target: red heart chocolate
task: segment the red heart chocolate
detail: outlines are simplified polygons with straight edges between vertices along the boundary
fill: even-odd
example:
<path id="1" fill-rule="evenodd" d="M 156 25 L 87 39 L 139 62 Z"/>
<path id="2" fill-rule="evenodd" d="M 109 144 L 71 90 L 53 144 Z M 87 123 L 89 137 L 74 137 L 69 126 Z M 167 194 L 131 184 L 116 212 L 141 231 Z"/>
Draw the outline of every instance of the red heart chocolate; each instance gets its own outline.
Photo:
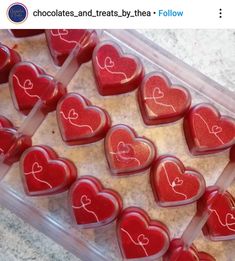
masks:
<path id="1" fill-rule="evenodd" d="M 66 89 L 61 83 L 57 83 L 54 78 L 47 74 L 39 67 L 32 63 L 28 62 L 22 62 L 15 65 L 11 72 L 9 80 L 11 91 L 12 98 L 16 109 L 24 113 L 24 114 L 28 114 L 39 99 L 42 99 L 44 103 L 42 110 L 46 113 L 55 110 L 58 100 L 66 93 Z"/>
<path id="2" fill-rule="evenodd" d="M 13 163 L 18 161 L 22 153 L 28 148 L 32 145 L 32 143 L 31 138 L 25 135 L 18 136 L 16 129 L 10 128 L 0 128 L 0 158 L 2 157 L 4 158 L 3 162 L 9 165 L 13 164 Z"/>
<path id="3" fill-rule="evenodd" d="M 117 227 L 117 234 L 120 248 L 122 254 L 125 259 L 142 260 L 156 260 L 165 254 L 169 246 L 169 232 L 166 226 L 160 222 L 155 220 L 150 220 L 150 219 L 146 212 L 139 208 L 130 207 L 124 210 L 122 214 L 118 220 Z"/>
<path id="4" fill-rule="evenodd" d="M 149 125 L 153 125 L 172 122 L 177 120 L 183 117 L 188 110 L 191 104 L 191 97 L 189 92 L 184 88 L 180 86 L 175 86 L 171 84 L 167 77 L 162 74 L 158 73 L 150 73 L 152 74 L 146 75 L 138 91 L 138 100 L 142 116 L 145 124 Z"/>
<path id="5" fill-rule="evenodd" d="M 4 45 L 3 46 L 0 42 L 0 84 L 8 82 L 9 75 L 12 68 L 15 64 L 21 61 L 21 57 L 20 56 L 15 50 L 11 49 Z"/>
<path id="6" fill-rule="evenodd" d="M 197 155 L 208 154 L 219 152 L 228 148 L 235 144 L 235 120 L 229 117 L 221 116 L 217 109 L 212 106 L 208 104 L 199 104 L 190 109 L 190 110 L 184 119 L 184 130 L 187 143 L 190 151 L 193 155 Z"/>
<path id="7" fill-rule="evenodd" d="M 198 251 L 194 244 L 187 249 L 186 249 L 180 239 L 173 239 L 170 244 L 170 246 L 166 254 L 164 255 L 163 260 L 164 261 L 215 261 L 215 258 L 210 255 L 210 254 L 203 252 L 198 252 Z"/>
<path id="8" fill-rule="evenodd" d="M 219 193 L 217 188 L 213 187 L 209 187 L 206 192 L 202 198 L 198 203 L 198 211 L 202 210 L 202 206 L 206 206 L 210 213 L 210 215 L 204 227 L 203 228 L 203 232 L 205 236 L 214 241 L 230 240 L 235 239 L 235 201 L 233 197 L 228 191 L 223 194 Z"/>
<path id="9" fill-rule="evenodd" d="M 103 138 L 106 134 L 111 124 L 111 119 L 106 111 L 96 106 L 91 105 L 90 101 L 86 99 L 80 95 L 76 93 L 69 93 L 60 100 L 57 107 L 57 118 L 60 131 L 62 137 L 64 141 L 70 145 L 86 144 L 97 141 Z"/>
<path id="10" fill-rule="evenodd" d="M 0 128 L 13 128 L 13 125 L 10 120 L 9 120 L 5 117 L 1 115 L 0 116 Z"/>
<path id="11" fill-rule="evenodd" d="M 199 199 L 203 194 L 205 190 L 205 181 L 202 175 L 196 171 L 189 168 L 185 168 L 182 162 L 178 158 L 168 155 L 159 158 L 156 163 L 152 166 L 151 171 L 150 179 L 152 188 L 156 201 L 160 206 L 167 207 L 183 205 L 192 203 Z"/>
<path id="12" fill-rule="evenodd" d="M 140 84 L 143 78 L 144 72 L 143 66 L 141 62 L 137 57 L 130 55 L 123 54 L 121 50 L 117 45 L 112 42 L 102 42 L 101 44 L 97 45 L 95 49 L 92 57 L 94 73 L 97 83 L 98 90 L 101 95 L 112 95 L 124 93 L 129 92 L 137 88 Z"/>
<path id="13" fill-rule="evenodd" d="M 145 138 L 141 138 L 137 136 L 136 132 L 131 128 L 126 125 L 119 124 L 112 127 L 108 132 L 105 139 L 105 150 L 106 156 L 110 169 L 113 174 L 123 175 L 127 175 L 143 171 L 149 168 L 152 163 L 156 157 L 156 149 L 154 144 L 149 140 Z"/>
<path id="14" fill-rule="evenodd" d="M 28 37 L 38 35 L 44 33 L 45 30 L 39 29 L 12 29 L 10 30 L 13 35 L 14 36 L 18 38 L 24 37 Z"/>
<path id="15" fill-rule="evenodd" d="M 77 170 L 74 164 L 67 159 L 57 157 L 59 156 L 50 147 L 42 146 L 33 146 L 24 152 L 20 161 L 21 171 L 23 181 L 26 194 L 31 196 L 48 195 L 60 193 L 68 190 L 72 183 L 76 180 L 77 176 Z"/>
<path id="16" fill-rule="evenodd" d="M 98 42 L 98 38 L 96 33 L 93 29 L 92 31 L 80 29 L 54 29 L 52 30 L 46 30 L 47 41 L 50 52 L 55 64 L 61 66 L 64 62 L 70 53 L 77 44 L 81 44 L 82 49 L 77 58 L 79 63 L 83 63 L 87 62 L 91 59 L 93 50 Z"/>
<path id="17" fill-rule="evenodd" d="M 78 225 L 84 228 L 89 228 L 102 226 L 112 222 L 116 219 L 120 212 L 122 208 L 122 200 L 119 194 L 112 190 L 104 188 L 99 180 L 93 177 L 89 176 L 84 176 L 76 181 L 70 190 L 69 197 L 71 208 L 72 213 L 75 220 Z"/>

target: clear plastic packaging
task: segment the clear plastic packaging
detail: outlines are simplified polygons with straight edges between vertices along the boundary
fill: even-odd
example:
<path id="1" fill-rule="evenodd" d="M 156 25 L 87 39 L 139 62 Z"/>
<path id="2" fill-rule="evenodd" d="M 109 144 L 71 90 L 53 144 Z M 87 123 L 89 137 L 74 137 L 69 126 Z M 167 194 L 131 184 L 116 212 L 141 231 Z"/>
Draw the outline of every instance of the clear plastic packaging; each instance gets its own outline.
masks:
<path id="1" fill-rule="evenodd" d="M 121 260 L 121 256 L 116 238 L 116 228 L 114 223 L 105 227 L 94 229 L 81 229 L 75 225 L 69 211 L 68 192 L 54 196 L 36 197 L 32 198 L 25 195 L 19 172 L 19 164 L 15 163 L 0 184 L 0 203 L 7 207 L 42 232 L 49 236 L 79 257 L 85 260 Z M 195 204 L 173 208 L 161 208 L 156 203 L 151 189 L 148 170 L 138 175 L 125 177 L 116 177 L 111 174 L 104 153 L 104 140 L 99 141 L 93 144 L 74 146 L 68 146 L 63 142 L 59 131 L 55 112 L 51 112 L 46 118 L 33 136 L 33 144 L 38 145 L 44 144 L 50 146 L 61 156 L 71 159 L 77 166 L 79 175 L 91 175 L 100 179 L 104 186 L 117 190 L 123 198 L 124 207 L 133 206 L 141 207 L 148 212 L 151 218 L 162 221 L 170 228 L 171 238 L 180 237 L 195 213 Z M 67 76 L 67 82 L 71 81 L 67 88 L 69 92 L 76 92 L 88 98 L 92 103 L 105 109 L 110 113 L 113 125 L 122 123 L 133 127 L 140 136 L 145 136 L 154 142 L 158 149 L 158 155 L 169 154 L 177 156 L 185 165 L 196 169 L 204 176 L 207 186 L 214 184 L 229 161 L 228 151 L 208 156 L 192 156 L 189 152 L 185 140 L 182 125 L 182 120 L 165 125 L 148 127 L 144 125 L 137 102 L 136 91 L 125 94 L 104 97 L 99 95 L 93 75 L 91 61 L 81 66 L 76 75 L 72 78 L 73 74 Z M 208 102 L 216 106 L 221 113 L 235 118 L 235 95 L 218 84 L 184 63 L 163 49 L 134 31 L 124 30 L 105 30 L 100 35 L 100 40 L 111 40 L 117 43 L 125 52 L 137 55 L 142 61 L 147 73 L 157 71 L 165 74 L 173 84 L 183 85 L 191 92 L 193 105 L 202 102 Z M 50 58 L 45 38 L 42 34 L 28 39 L 16 39 L 11 37 L 7 31 L 0 31 L 0 37 L 4 39 L 3 43 L 11 47 L 16 44 L 24 60 L 35 62 L 45 69 L 49 73 L 55 75 L 57 69 Z M 218 242 L 210 242 L 201 235 L 194 242 L 200 251 L 204 250 L 215 256 L 219 260 L 227 260 L 228 255 L 235 257 L 234 242 L 229 241 L 225 244 Z M 3 115 L 19 125 L 24 131 L 23 115 L 17 113 L 13 107 L 7 84 L 2 87 L 0 109 Z M 59 71 L 56 77 L 58 79 L 66 66 Z M 228 189 L 233 195 L 235 191 L 234 186 Z M 183 240 L 190 241 L 185 235 Z M 27 120 L 33 125 L 28 115 Z M 39 115 L 42 121 L 44 116 Z"/>

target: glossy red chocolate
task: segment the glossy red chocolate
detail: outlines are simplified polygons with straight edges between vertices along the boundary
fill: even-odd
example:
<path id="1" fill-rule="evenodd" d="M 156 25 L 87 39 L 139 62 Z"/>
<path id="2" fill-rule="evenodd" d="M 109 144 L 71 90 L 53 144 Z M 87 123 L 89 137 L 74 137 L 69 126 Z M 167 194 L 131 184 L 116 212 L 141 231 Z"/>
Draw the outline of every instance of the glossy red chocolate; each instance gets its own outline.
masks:
<path id="1" fill-rule="evenodd" d="M 164 224 L 160 222 L 155 220 L 151 220 L 146 212 L 139 208 L 131 207 L 124 210 L 118 220 L 117 225 L 117 233 L 119 245 L 124 259 L 137 260 L 156 260 L 165 254 L 169 246 L 169 232 L 167 228 Z"/>
<path id="2" fill-rule="evenodd" d="M 25 37 L 29 37 L 37 35 L 44 33 L 45 30 L 41 29 L 12 29 L 10 30 L 13 35 L 18 38 Z"/>
<path id="3" fill-rule="evenodd" d="M 105 150 L 106 156 L 110 169 L 113 174 L 120 175 L 128 175 L 140 172 L 148 169 L 156 157 L 156 150 L 155 146 L 151 141 L 147 139 L 142 137 L 138 137 L 136 133 L 133 129 L 126 125 L 119 124 L 112 127 L 108 132 L 105 138 Z"/>
<path id="4" fill-rule="evenodd" d="M 198 172 L 190 168 L 185 168 L 182 162 L 177 158 L 173 156 L 167 155 L 159 158 L 156 163 L 152 166 L 151 171 L 150 179 L 152 188 L 156 202 L 161 206 L 166 207 L 178 206 L 192 203 L 199 199 L 203 194 L 205 190 L 205 181 L 202 175 Z"/>
<path id="5" fill-rule="evenodd" d="M 60 193 L 68 190 L 72 183 L 76 180 L 77 176 L 77 170 L 74 164 L 70 160 L 58 157 L 55 151 L 49 147 L 43 146 L 33 146 L 24 152 L 22 156 L 20 161 L 20 165 L 21 173 L 24 185 L 25 192 L 30 196 L 34 196 L 49 195 Z"/>
<path id="6" fill-rule="evenodd" d="M 190 248 L 186 249 L 185 249 L 183 244 L 181 240 L 179 239 L 173 239 L 170 244 L 170 246 L 166 254 L 165 255 L 164 254 L 163 261 L 216 261 L 216 259 L 209 254 L 205 252 L 198 252 L 197 248 L 193 244 Z"/>
<path id="7" fill-rule="evenodd" d="M 85 144 L 97 141 L 104 138 L 111 125 L 111 120 L 108 113 L 104 110 L 98 107 L 90 104 L 91 102 L 77 93 L 69 93 L 62 98 L 59 102 L 57 108 L 57 118 L 60 131 L 62 138 L 66 143 L 70 145 L 74 145 Z"/>
<path id="8" fill-rule="evenodd" d="M 219 152 L 228 148 L 235 144 L 235 120 L 229 117 L 221 116 L 216 108 L 209 104 L 199 104 L 190 109 L 190 110 L 184 119 L 184 131 L 187 143 L 190 151 L 193 155 L 197 155 L 208 154 Z"/>
<path id="9" fill-rule="evenodd" d="M 16 137 L 17 133 L 16 129 L 12 128 L 0 128 L 0 157 L 4 157 L 3 163 L 10 165 L 18 161 L 22 153 L 33 144 L 30 137 L 23 135 Z"/>
<path id="10" fill-rule="evenodd" d="M 198 201 L 198 210 L 200 213 L 205 206 L 206 206 L 210 213 L 210 215 L 204 227 L 203 228 L 203 232 L 205 236 L 214 241 L 232 240 L 235 239 L 235 201 L 233 197 L 229 192 L 225 192 L 224 194 L 220 194 L 217 188 L 213 187 L 209 187 L 204 195 L 200 201 Z"/>
<path id="11" fill-rule="evenodd" d="M 13 128 L 13 125 L 11 121 L 5 117 L 1 115 L 0 116 L 0 128 Z"/>
<path id="12" fill-rule="evenodd" d="M 62 84 L 55 81 L 53 77 L 45 73 L 41 68 L 34 64 L 29 62 L 21 62 L 14 66 L 10 74 L 9 80 L 11 93 L 15 108 L 25 114 L 28 114 L 39 99 L 42 99 L 44 102 L 42 110 L 47 113 L 56 109 L 57 102 L 66 92 L 66 88 Z"/>
<path id="13" fill-rule="evenodd" d="M 138 91 L 138 100 L 141 112 L 145 125 L 154 125 L 167 123 L 175 121 L 183 117 L 188 110 L 191 104 L 191 96 L 189 92 L 184 88 L 180 86 L 172 85 L 168 78 L 162 74 L 156 72 L 146 75 Z"/>
<path id="14" fill-rule="evenodd" d="M 78 29 L 54 29 L 52 30 L 46 30 L 47 41 L 50 52 L 55 64 L 61 66 L 64 62 L 70 53 L 77 44 L 81 44 L 82 50 L 77 58 L 79 63 L 83 63 L 87 62 L 91 59 L 93 50 L 98 42 L 98 36 L 94 30 L 88 31 L 90 30 Z"/>
<path id="15" fill-rule="evenodd" d="M 104 188 L 100 181 L 96 178 L 89 176 L 83 176 L 77 180 L 71 188 L 69 194 L 69 198 L 72 214 L 76 222 L 80 227 L 87 228 L 99 227 L 110 223 L 116 220 L 117 216 L 119 215 L 122 208 L 122 200 L 120 195 L 116 191 Z"/>
<path id="16" fill-rule="evenodd" d="M 97 83 L 98 90 L 101 95 L 112 95 L 124 93 L 129 92 L 137 88 L 140 84 L 143 78 L 144 74 L 144 69 L 142 64 L 140 60 L 136 57 L 132 55 L 123 54 L 119 46 L 118 46 L 112 42 L 103 42 L 95 47 L 92 59 L 94 73 Z"/>
<path id="17" fill-rule="evenodd" d="M 21 61 L 21 57 L 20 56 L 15 50 L 11 49 L 4 45 L 0 43 L 0 84 L 8 82 L 9 75 L 12 68 L 15 64 Z"/>

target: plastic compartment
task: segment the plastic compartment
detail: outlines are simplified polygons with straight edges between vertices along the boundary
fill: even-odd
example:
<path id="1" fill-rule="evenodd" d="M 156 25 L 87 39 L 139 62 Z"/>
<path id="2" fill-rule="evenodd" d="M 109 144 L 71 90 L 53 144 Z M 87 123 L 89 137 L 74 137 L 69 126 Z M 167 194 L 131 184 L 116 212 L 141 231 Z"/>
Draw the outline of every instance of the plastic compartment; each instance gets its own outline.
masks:
<path id="1" fill-rule="evenodd" d="M 19 166 L 15 163 L 0 185 L 0 203 L 12 211 L 79 257 L 85 260 L 122 260 L 116 239 L 115 223 L 98 229 L 79 229 L 72 221 L 68 208 L 67 192 L 56 196 L 31 198 L 25 195 L 19 172 Z M 179 237 L 193 216 L 195 209 L 195 205 L 173 208 L 161 208 L 155 203 L 149 180 L 149 170 L 134 177 L 113 177 L 109 170 L 104 153 L 103 140 L 93 144 L 70 147 L 63 143 L 59 133 L 55 112 L 49 114 L 34 136 L 33 143 L 49 145 L 57 151 L 59 155 L 69 158 L 75 162 L 80 175 L 92 175 L 98 177 L 105 186 L 115 189 L 123 196 L 124 207 L 133 206 L 138 206 L 146 210 L 151 217 L 164 222 L 169 228 L 171 232 L 171 237 Z M 94 104 L 105 108 L 111 115 L 113 124 L 122 123 L 134 127 L 140 136 L 145 136 L 156 143 L 159 155 L 166 154 L 176 155 L 186 166 L 190 166 L 196 169 L 204 175 L 207 185 L 212 185 L 221 173 L 228 161 L 228 151 L 215 155 L 194 157 L 190 154 L 186 145 L 182 128 L 182 120 L 167 125 L 146 127 L 142 120 L 136 98 L 136 91 L 124 95 L 102 97 L 98 94 L 92 70 L 91 61 L 82 66 L 69 85 L 68 90 L 78 92 L 88 98 Z M 191 92 L 194 104 L 201 102 L 209 102 L 213 104 L 224 114 L 235 117 L 235 95 L 218 84 L 192 68 L 170 54 L 135 31 L 121 30 L 107 30 L 102 33 L 101 40 L 115 40 L 127 53 L 133 53 L 138 56 L 144 64 L 146 72 L 159 71 L 165 73 L 173 83 L 183 85 Z M 4 43 L 11 47 L 16 44 L 18 50 L 22 55 L 24 60 L 28 60 L 39 64 L 49 73 L 54 75 L 57 69 L 50 58 L 44 35 L 26 39 L 13 39 L 7 31 L 0 31 L 0 37 Z M 220 261 L 230 260 L 226 256 L 235 256 L 234 241 L 228 241 L 224 243 L 218 242 L 210 242 L 200 235 L 195 243 L 200 251 L 204 250 L 215 256 Z M 1 86 L 0 95 L 0 112 L 19 125 L 24 116 L 16 112 L 12 104 L 7 84 Z M 230 188 L 230 192 L 235 193 L 235 186 Z"/>

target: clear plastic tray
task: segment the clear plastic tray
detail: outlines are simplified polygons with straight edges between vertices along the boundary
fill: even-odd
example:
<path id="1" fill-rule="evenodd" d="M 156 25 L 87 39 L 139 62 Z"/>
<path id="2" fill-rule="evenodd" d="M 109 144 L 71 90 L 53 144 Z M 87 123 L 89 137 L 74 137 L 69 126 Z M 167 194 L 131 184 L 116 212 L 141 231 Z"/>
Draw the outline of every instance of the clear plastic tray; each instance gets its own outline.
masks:
<path id="1" fill-rule="evenodd" d="M 122 260 L 116 238 L 115 223 L 99 229 L 79 229 L 73 223 L 69 212 L 67 192 L 56 196 L 36 197 L 32 198 L 25 195 L 19 172 L 19 165 L 15 163 L 0 185 L 0 203 L 63 246 L 83 260 Z M 37 131 L 33 138 L 33 144 L 47 144 L 56 150 L 60 156 L 69 158 L 75 162 L 80 175 L 92 175 L 98 177 L 105 186 L 117 190 L 123 197 L 124 207 L 137 206 L 146 210 L 152 218 L 162 221 L 170 228 L 171 238 L 180 237 L 195 212 L 195 204 L 174 208 L 160 208 L 154 200 L 149 181 L 149 171 L 130 177 L 115 177 L 110 174 L 104 152 L 103 140 L 93 144 L 78 146 L 68 146 L 63 143 L 59 133 L 55 112 L 51 112 Z M 83 64 L 67 88 L 69 92 L 73 91 L 78 92 L 91 100 L 93 104 L 103 107 L 110 113 L 113 124 L 123 123 L 133 127 L 140 136 L 145 136 L 155 142 L 159 155 L 166 154 L 171 154 L 180 158 L 186 166 L 191 166 L 203 174 L 208 186 L 213 184 L 221 173 L 228 161 L 228 151 L 215 155 L 194 157 L 189 153 L 185 140 L 182 128 L 182 120 L 167 125 L 146 127 L 142 120 L 136 98 L 136 91 L 127 94 L 103 97 L 98 94 L 92 70 L 91 62 Z M 125 52 L 136 54 L 144 64 L 146 72 L 159 71 L 164 73 L 171 79 L 172 83 L 183 85 L 191 92 L 194 104 L 201 102 L 209 102 L 213 104 L 224 114 L 235 117 L 235 95 L 204 75 L 184 63 L 163 49 L 147 39 L 135 31 L 123 30 L 104 30 L 100 36 L 101 40 L 112 40 L 119 44 Z M 17 50 L 21 53 L 23 60 L 35 62 L 44 68 L 48 73 L 55 74 L 58 69 L 53 63 L 50 57 L 44 35 L 28 38 L 20 39 L 12 38 L 7 31 L 0 31 L 0 38 L 3 43 L 11 47 L 17 44 Z M 232 258 L 235 254 L 234 241 L 220 242 L 209 242 L 201 233 L 195 242 L 197 248 L 208 252 L 221 261 L 231 260 L 228 255 Z M 10 119 L 16 124 L 20 125 L 24 117 L 14 109 L 9 92 L 7 83 L 0 88 L 0 110 L 2 114 Z M 229 188 L 234 195 L 235 186 Z"/>

